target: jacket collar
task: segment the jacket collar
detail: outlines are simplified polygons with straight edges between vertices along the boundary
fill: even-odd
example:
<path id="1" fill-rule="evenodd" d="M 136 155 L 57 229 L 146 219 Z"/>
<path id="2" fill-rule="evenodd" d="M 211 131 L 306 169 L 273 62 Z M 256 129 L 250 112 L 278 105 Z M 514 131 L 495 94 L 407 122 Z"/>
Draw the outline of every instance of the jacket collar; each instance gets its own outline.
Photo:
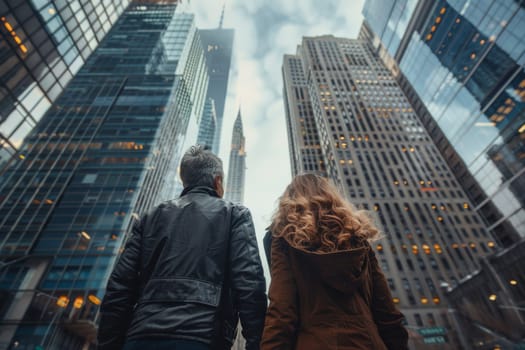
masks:
<path id="1" fill-rule="evenodd" d="M 185 194 L 194 193 L 202 193 L 210 195 L 210 196 L 219 197 L 216 191 L 216 190 L 211 187 L 205 186 L 188 186 L 181 192 L 180 197 L 187 195 Z"/>

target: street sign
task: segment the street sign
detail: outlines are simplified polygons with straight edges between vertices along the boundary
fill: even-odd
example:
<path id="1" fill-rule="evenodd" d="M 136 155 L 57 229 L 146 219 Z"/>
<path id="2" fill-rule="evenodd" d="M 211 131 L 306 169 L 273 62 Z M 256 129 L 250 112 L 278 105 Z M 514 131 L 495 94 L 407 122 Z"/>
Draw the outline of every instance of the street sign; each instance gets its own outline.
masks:
<path id="1" fill-rule="evenodd" d="M 424 337 L 423 340 L 425 344 L 441 344 L 446 343 L 446 339 L 442 336 L 434 336 L 430 337 Z"/>
<path id="2" fill-rule="evenodd" d="M 418 329 L 419 334 L 420 334 L 425 337 L 428 336 L 437 336 L 444 335 L 447 333 L 446 328 L 442 327 L 425 327 L 427 328 L 422 328 Z"/>

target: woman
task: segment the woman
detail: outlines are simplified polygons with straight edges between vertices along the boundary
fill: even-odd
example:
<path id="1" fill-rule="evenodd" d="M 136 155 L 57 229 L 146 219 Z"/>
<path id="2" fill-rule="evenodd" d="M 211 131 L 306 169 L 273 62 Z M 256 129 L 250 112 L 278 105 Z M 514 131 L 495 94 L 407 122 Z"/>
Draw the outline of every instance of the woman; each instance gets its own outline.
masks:
<path id="1" fill-rule="evenodd" d="M 273 234 L 271 246 L 271 283 L 269 293 L 270 303 L 265 322 L 265 326 L 260 350 L 277 349 L 319 350 L 340 349 L 391 349 L 400 350 L 407 349 L 408 334 L 402 325 L 403 316 L 394 305 L 386 281 L 368 241 L 378 236 L 379 232 L 366 212 L 355 210 L 326 179 L 312 174 L 296 176 L 280 198 L 278 210 L 274 216 L 271 228 Z"/>

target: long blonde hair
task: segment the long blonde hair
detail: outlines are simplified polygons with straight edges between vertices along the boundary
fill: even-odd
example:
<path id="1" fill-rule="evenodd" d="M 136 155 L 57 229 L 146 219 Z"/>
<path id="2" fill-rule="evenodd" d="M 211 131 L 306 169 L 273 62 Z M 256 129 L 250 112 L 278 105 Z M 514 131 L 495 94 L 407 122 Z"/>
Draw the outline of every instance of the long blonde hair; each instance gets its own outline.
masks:
<path id="1" fill-rule="evenodd" d="M 313 174 L 304 174 L 295 177 L 280 198 L 278 208 L 273 217 L 271 228 L 274 237 L 284 238 L 290 245 L 314 251 L 330 252 L 348 249 L 369 240 L 376 238 L 379 234 L 379 230 L 374 224 L 368 212 L 363 210 L 358 210 L 341 196 L 336 188 L 326 179 Z"/>

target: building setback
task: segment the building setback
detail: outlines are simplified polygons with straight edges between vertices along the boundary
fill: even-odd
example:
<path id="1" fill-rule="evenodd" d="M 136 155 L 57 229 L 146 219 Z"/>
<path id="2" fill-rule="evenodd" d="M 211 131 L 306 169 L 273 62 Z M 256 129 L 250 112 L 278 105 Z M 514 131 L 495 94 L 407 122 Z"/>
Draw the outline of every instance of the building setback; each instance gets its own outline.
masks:
<path id="1" fill-rule="evenodd" d="M 459 184 L 464 188 L 474 207 L 487 224 L 488 229 L 502 246 L 508 247 L 525 237 L 525 198 L 523 189 L 525 185 L 525 55 L 525 9 L 522 3 L 515 1 L 493 1 L 471 2 L 460 0 L 417 1 L 395 0 L 389 1 L 367 0 L 362 11 L 374 46 L 393 71 L 425 127 L 454 172 Z"/>
<path id="2" fill-rule="evenodd" d="M 102 1 L 97 0 L 82 4 L 78 1 L 45 1 L 30 0 L 26 1 L 0 1 L 0 174 L 4 171 L 7 164 L 18 151 L 24 140 L 63 90 L 107 33 L 129 2 L 129 0 Z"/>
<path id="3" fill-rule="evenodd" d="M 94 341 L 98 310 L 107 279 L 133 220 L 163 199 L 176 196 L 173 190 L 182 144 L 196 142 L 199 117 L 202 113 L 208 80 L 204 55 L 192 14 L 182 12 L 176 1 L 140 1 L 130 5 L 20 148 L 20 154 L 3 175 L 0 191 L 0 284 L 2 296 L 0 303 L 0 348 L 35 349 L 38 345 L 44 348 L 81 349 Z"/>
<path id="4" fill-rule="evenodd" d="M 303 38 L 296 55 L 285 55 L 283 67 L 285 104 L 293 174 L 304 172 L 314 172 L 331 178 L 353 204 L 366 208 L 375 214 L 384 231 L 384 237 L 373 245 L 392 292 L 394 301 L 405 314 L 410 336 L 411 349 L 434 348 L 437 342 L 444 349 L 459 349 L 465 342 L 453 314 L 449 313 L 441 285 L 454 285 L 478 267 L 478 257 L 486 255 L 495 249 L 496 245 L 445 161 L 432 141 L 396 80 L 374 51 L 371 42 L 362 34 L 359 41 L 328 36 Z"/>
<path id="5" fill-rule="evenodd" d="M 225 191 L 225 198 L 237 204 L 243 204 L 244 200 L 244 187 L 245 183 L 246 161 L 245 139 L 243 129 L 241 114 L 240 109 L 234 123 L 232 134 L 232 138 L 226 186 Z"/>

